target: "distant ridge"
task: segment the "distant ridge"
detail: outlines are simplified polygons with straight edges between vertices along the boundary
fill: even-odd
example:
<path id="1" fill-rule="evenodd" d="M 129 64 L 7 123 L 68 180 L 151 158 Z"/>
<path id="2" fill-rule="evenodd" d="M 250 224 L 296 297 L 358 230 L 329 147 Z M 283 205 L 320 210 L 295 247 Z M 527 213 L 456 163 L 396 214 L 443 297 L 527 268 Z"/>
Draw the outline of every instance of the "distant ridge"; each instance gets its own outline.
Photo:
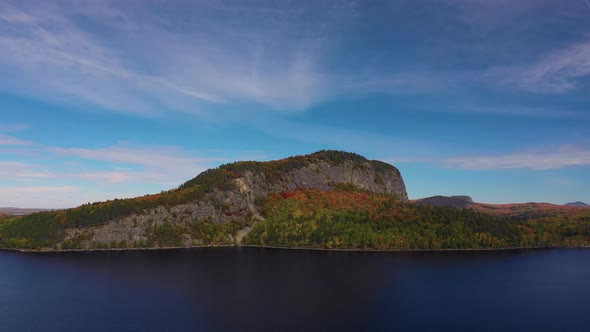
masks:
<path id="1" fill-rule="evenodd" d="M 0 207 L 0 214 L 2 213 L 6 214 L 15 215 L 26 215 L 38 212 L 47 211 L 50 209 L 27 208 L 23 208 L 7 207 Z"/>
<path id="2" fill-rule="evenodd" d="M 590 208 L 590 205 L 587 204 L 580 201 L 575 201 L 577 202 L 572 202 L 565 204 L 564 205 L 564 206 L 577 207 L 581 207 Z"/>
<path id="3" fill-rule="evenodd" d="M 416 203 L 420 205 L 439 206 L 445 206 L 459 208 L 472 208 L 474 205 L 472 198 L 468 196 L 433 196 L 416 200 Z"/>

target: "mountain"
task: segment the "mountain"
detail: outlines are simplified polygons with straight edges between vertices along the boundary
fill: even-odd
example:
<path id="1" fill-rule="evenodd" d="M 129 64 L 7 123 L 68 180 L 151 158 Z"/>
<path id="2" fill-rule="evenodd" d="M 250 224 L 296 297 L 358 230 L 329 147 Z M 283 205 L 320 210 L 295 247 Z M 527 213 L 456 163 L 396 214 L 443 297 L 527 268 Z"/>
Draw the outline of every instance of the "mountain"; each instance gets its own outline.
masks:
<path id="1" fill-rule="evenodd" d="M 406 250 L 411 249 L 475 249 L 529 247 L 590 246 L 590 209 L 554 205 L 543 203 L 505 204 L 500 205 L 476 203 L 468 196 L 433 196 L 409 203 L 404 181 L 398 169 L 386 163 L 367 159 L 354 153 L 323 150 L 312 154 L 265 162 L 242 161 L 224 165 L 204 172 L 173 190 L 130 199 L 120 199 L 84 205 L 73 209 L 40 212 L 22 216 L 0 217 L 0 248 L 44 250 L 136 248 L 151 248 L 244 245 L 262 247 L 288 247 L 301 248 Z"/>
<path id="2" fill-rule="evenodd" d="M 227 234 L 237 233 L 238 242 L 249 232 L 256 221 L 264 219 L 260 210 L 263 200 L 271 193 L 284 193 L 300 189 L 310 189 L 329 191 L 349 186 L 367 192 L 395 197 L 401 201 L 407 201 L 407 194 L 404 182 L 398 169 L 384 162 L 367 159 L 357 154 L 347 152 L 322 150 L 312 154 L 265 162 L 244 161 L 223 165 L 218 168 L 208 170 L 183 184 L 177 189 L 158 194 L 129 199 L 90 204 L 67 210 L 34 214 L 20 219 L 16 224 L 4 227 L 4 237 L 26 233 L 31 236 L 19 238 L 15 246 L 54 246 L 71 245 L 87 247 L 107 247 L 115 244 L 123 246 L 133 245 L 150 246 L 154 238 L 175 238 L 174 244 L 186 246 L 199 245 L 212 242 L 227 243 Z M 218 230 L 212 233 L 226 233 L 223 237 L 205 241 L 195 238 L 194 227 L 196 222 L 206 223 L 209 228 Z M 51 223 L 53 229 L 40 233 L 38 223 L 47 229 Z M 180 243 L 175 242 L 178 234 L 182 234 Z M 168 245 L 165 240 L 159 245 Z"/>
<path id="3" fill-rule="evenodd" d="M 474 203 L 471 197 L 467 196 L 434 196 L 415 200 L 416 204 L 422 205 L 435 206 L 444 206 L 458 208 L 462 209 L 463 208 L 470 208 L 474 207 Z"/>
<path id="4" fill-rule="evenodd" d="M 576 201 L 578 202 L 575 202 L 564 204 L 564 206 L 579 207 L 590 208 L 590 205 L 587 204 L 580 201 Z"/>

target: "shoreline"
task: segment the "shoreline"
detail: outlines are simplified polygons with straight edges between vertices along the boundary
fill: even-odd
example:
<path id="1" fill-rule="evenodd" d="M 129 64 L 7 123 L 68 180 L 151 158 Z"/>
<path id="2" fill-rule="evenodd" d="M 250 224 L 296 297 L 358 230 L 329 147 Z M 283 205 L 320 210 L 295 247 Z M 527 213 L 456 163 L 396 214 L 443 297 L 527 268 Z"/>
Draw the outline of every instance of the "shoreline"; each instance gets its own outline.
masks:
<path id="1" fill-rule="evenodd" d="M 397 249 L 343 248 L 325 248 L 303 247 L 289 247 L 271 246 L 249 245 L 202 245 L 198 246 L 178 247 L 129 248 L 101 248 L 79 249 L 63 249 L 59 250 L 46 248 L 37 250 L 29 249 L 0 248 L 0 251 L 24 253 L 57 253 L 80 252 L 100 252 L 123 251 L 164 251 L 184 249 L 215 248 L 257 248 L 259 249 L 313 251 L 340 252 L 398 252 L 402 253 L 413 252 L 481 252 L 504 251 L 534 250 L 551 249 L 588 249 L 590 246 L 560 246 L 538 247 L 517 247 L 495 248 L 451 248 L 429 249 Z"/>

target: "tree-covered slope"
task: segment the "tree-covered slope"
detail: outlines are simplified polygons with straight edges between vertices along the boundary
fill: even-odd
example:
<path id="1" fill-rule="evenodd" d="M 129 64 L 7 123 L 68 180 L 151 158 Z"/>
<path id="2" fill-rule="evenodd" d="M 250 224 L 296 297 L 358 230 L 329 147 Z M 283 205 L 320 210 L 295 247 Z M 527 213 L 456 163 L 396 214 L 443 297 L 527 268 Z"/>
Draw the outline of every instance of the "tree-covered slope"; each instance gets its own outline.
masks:
<path id="1" fill-rule="evenodd" d="M 568 220 L 532 219 L 524 222 L 467 209 L 422 205 L 398 201 L 387 196 L 348 190 L 339 190 L 328 192 L 309 190 L 299 190 L 280 195 L 276 194 L 270 195 L 265 203 L 264 208 L 267 218 L 257 224 L 246 240 L 246 244 L 257 245 L 320 248 L 365 249 L 470 249 L 524 247 L 579 246 L 590 244 L 590 213 L 582 213 Z"/>

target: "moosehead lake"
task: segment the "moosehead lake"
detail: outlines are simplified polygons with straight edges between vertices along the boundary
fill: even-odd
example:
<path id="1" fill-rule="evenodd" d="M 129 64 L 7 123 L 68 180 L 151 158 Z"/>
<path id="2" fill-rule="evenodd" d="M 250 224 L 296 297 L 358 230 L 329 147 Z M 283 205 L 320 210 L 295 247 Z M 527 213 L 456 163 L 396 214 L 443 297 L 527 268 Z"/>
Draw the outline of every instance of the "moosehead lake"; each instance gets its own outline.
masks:
<path id="1" fill-rule="evenodd" d="M 160 331 L 164 330 L 185 331 L 264 331 L 354 330 L 375 331 L 451 331 L 467 330 L 490 331 L 587 331 L 590 318 L 590 249 L 569 249 L 444 252 L 342 252 L 245 248 L 199 248 L 170 250 L 27 253 L 0 251 L 0 325 L 3 331 Z"/>

